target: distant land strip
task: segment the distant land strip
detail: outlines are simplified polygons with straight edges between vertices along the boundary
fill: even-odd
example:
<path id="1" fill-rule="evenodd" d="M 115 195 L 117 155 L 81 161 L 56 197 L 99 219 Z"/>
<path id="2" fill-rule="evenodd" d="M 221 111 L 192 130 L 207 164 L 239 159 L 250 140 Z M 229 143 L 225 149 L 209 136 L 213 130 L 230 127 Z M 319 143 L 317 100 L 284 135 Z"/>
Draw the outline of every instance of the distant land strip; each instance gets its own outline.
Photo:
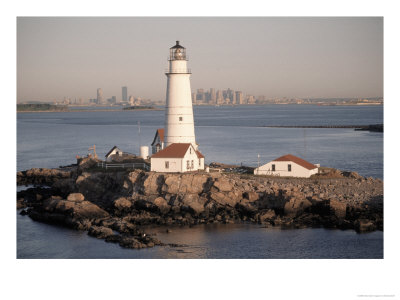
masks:
<path id="1" fill-rule="evenodd" d="M 64 105 L 42 104 L 17 104 L 17 113 L 24 112 L 92 112 L 115 111 L 128 111 L 135 110 L 139 111 L 144 110 L 164 110 L 161 108 L 157 108 L 150 106 L 135 106 L 131 107 L 119 108 L 95 109 L 97 108 L 91 109 L 69 109 L 68 106 Z"/>
<path id="2" fill-rule="evenodd" d="M 383 132 L 383 124 L 375 124 L 371 125 L 266 125 L 261 127 L 276 128 L 353 128 L 356 130 L 363 130 L 368 131 Z"/>

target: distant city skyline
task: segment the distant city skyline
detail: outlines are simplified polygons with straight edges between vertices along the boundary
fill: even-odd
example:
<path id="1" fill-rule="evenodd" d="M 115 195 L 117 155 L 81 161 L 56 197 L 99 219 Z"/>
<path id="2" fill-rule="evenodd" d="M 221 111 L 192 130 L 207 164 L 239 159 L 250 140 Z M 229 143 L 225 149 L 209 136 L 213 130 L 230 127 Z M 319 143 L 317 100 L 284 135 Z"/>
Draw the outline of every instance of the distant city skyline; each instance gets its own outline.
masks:
<path id="1" fill-rule="evenodd" d="M 281 97 L 320 98 L 351 97 L 362 98 L 383 96 L 383 17 L 332 17 L 328 18 L 304 17 L 226 17 L 222 18 L 202 17 L 198 18 L 150 17 L 80 17 L 64 18 L 18 17 L 17 22 L 17 101 L 51 101 L 65 99 L 91 99 L 96 97 L 96 89 L 101 88 L 103 101 L 116 95 L 117 102 L 122 100 L 121 87 L 129 87 L 129 95 L 160 101 L 165 100 L 166 78 L 164 74 L 169 48 L 178 40 L 186 47 L 192 72 L 192 93 L 203 86 L 230 87 L 255 96 L 262 95 L 268 98 Z"/>

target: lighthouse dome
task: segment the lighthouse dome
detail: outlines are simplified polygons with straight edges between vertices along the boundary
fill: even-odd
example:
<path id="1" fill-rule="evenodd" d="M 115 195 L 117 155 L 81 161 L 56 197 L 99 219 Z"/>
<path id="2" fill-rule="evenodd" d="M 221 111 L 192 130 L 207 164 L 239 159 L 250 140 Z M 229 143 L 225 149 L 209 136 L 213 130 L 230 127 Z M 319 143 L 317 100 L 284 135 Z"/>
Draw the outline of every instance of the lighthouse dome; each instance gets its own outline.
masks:
<path id="1" fill-rule="evenodd" d="M 169 49 L 183 48 L 184 50 L 185 48 L 179 44 L 179 41 L 176 41 L 176 45 L 175 45 Z"/>

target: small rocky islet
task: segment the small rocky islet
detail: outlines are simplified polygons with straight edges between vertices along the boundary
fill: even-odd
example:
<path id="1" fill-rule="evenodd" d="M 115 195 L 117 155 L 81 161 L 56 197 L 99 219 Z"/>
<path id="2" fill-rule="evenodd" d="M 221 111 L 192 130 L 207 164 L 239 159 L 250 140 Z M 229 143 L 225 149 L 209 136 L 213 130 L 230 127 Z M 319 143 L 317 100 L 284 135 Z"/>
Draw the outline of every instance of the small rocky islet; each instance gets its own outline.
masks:
<path id="1" fill-rule="evenodd" d="M 17 193 L 17 209 L 21 209 L 20 214 L 27 215 L 37 221 L 60 224 L 74 229 L 87 231 L 89 235 L 129 248 L 139 249 L 165 244 L 154 236 L 145 232 L 147 226 L 166 226 L 167 233 L 172 226 L 193 226 L 197 224 L 222 223 L 239 223 L 248 222 L 260 224 L 265 227 L 276 226 L 288 228 L 322 227 L 336 229 L 351 229 L 360 233 L 383 229 L 383 181 L 379 179 L 366 178 L 354 172 L 344 172 L 334 169 L 325 174 L 306 179 L 300 178 L 285 178 L 214 172 L 172 173 L 159 173 L 137 170 L 103 171 L 94 167 L 98 162 L 94 159 L 81 160 L 78 165 L 54 169 L 40 169 L 36 168 L 17 173 L 17 185 L 35 185 Z"/>

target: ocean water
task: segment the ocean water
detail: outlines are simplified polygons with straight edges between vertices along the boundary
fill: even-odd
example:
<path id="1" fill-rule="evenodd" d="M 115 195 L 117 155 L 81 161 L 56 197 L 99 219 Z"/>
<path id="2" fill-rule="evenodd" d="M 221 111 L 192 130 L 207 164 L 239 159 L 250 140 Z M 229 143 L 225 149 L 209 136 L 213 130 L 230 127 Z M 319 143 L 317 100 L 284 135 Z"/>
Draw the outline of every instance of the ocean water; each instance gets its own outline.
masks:
<path id="1" fill-rule="evenodd" d="M 153 231 L 157 238 L 166 243 L 172 243 L 182 245 L 178 247 L 167 246 L 136 250 L 122 248 L 117 244 L 107 243 L 103 240 L 90 237 L 84 232 L 77 231 L 62 227 L 36 222 L 25 216 L 17 215 L 18 230 L 17 237 L 17 258 L 25 259 L 38 258 L 46 258 L 103 259 L 107 258 L 118 259 L 128 258 L 159 259 L 169 258 L 200 259 L 205 258 L 222 259 L 226 258 L 237 259 L 253 259 L 257 258 L 280 259 L 377 259 L 383 258 L 383 233 L 378 231 L 364 234 L 359 234 L 350 230 L 344 231 L 318 228 L 308 229 L 282 230 L 278 228 L 264 228 L 260 225 L 248 224 L 220 224 L 200 225 L 192 227 L 172 228 L 172 233 L 166 233 L 165 227 Z"/>
<path id="2" fill-rule="evenodd" d="M 289 153 L 321 165 L 340 169 L 357 171 L 364 176 L 369 176 L 383 178 L 383 133 L 378 133 L 351 129 L 289 128 L 270 128 L 262 126 L 279 125 L 363 125 L 383 123 L 383 106 L 325 106 L 303 105 L 267 105 L 263 106 L 194 106 L 196 138 L 201 152 L 205 155 L 206 163 L 221 162 L 232 164 L 243 164 L 255 167 L 278 157 Z M 95 144 L 98 156 L 103 157 L 115 144 L 124 151 L 138 154 L 140 145 L 151 145 L 157 128 L 164 127 L 165 111 L 89 111 L 83 112 L 49 113 L 25 113 L 17 115 L 17 169 L 22 170 L 34 167 L 54 167 L 74 163 L 76 155 L 86 155 L 90 146 Z"/>
<path id="3" fill-rule="evenodd" d="M 242 164 L 255 167 L 258 163 L 263 164 L 282 155 L 290 153 L 320 165 L 358 172 L 362 175 L 383 178 L 383 134 L 349 129 L 268 128 L 263 126 L 282 125 L 365 125 L 383 123 L 383 106 L 324 106 L 302 105 L 266 105 L 262 106 L 194 106 L 197 142 L 208 163 L 215 161 L 232 164 Z M 262 228 L 257 225 L 213 225 L 190 228 L 178 228 L 168 235 L 161 231 L 156 234 L 162 241 L 185 244 L 183 248 L 156 247 L 152 249 L 130 250 L 90 237 L 85 233 L 32 221 L 29 217 L 17 215 L 17 258 L 24 258 L 383 258 L 383 232 L 376 232 L 359 235 L 352 231 L 317 229 L 281 230 L 274 228 Z M 17 115 L 17 170 L 24 170 L 34 167 L 55 167 L 75 163 L 75 155 L 87 155 L 89 147 L 95 144 L 98 156 L 104 156 L 115 144 L 125 152 L 138 153 L 140 145 L 150 146 L 157 128 L 163 127 L 165 111 L 88 111 L 82 112 L 48 113 L 23 113 Z"/>

